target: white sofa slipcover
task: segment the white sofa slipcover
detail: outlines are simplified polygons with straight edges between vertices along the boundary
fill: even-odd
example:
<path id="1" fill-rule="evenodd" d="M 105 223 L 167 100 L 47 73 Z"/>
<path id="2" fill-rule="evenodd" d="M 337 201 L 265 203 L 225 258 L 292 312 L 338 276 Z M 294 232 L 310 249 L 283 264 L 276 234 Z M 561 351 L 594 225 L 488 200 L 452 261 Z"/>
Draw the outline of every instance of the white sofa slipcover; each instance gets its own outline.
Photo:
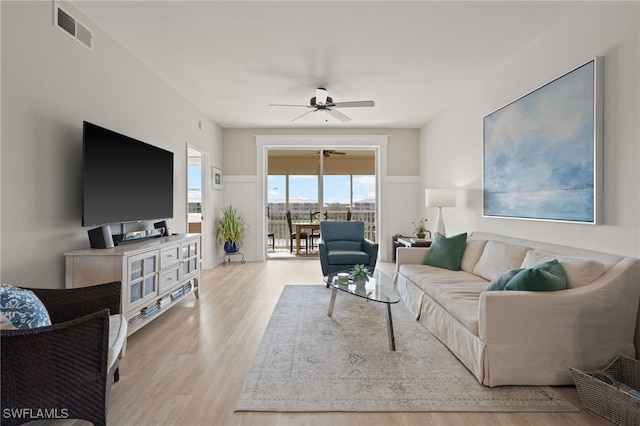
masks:
<path id="1" fill-rule="evenodd" d="M 636 355 L 636 325 L 640 295 L 640 259 L 547 243 L 476 232 L 469 236 L 459 272 L 421 264 L 429 248 L 397 248 L 395 286 L 403 301 L 419 322 L 445 344 L 475 376 L 480 383 L 488 386 L 511 385 L 573 385 L 569 367 L 590 371 L 607 366 L 617 354 Z M 508 269 L 530 266 L 557 257 L 567 274 L 568 289 L 551 292 L 516 291 L 485 291 L 490 281 Z"/>

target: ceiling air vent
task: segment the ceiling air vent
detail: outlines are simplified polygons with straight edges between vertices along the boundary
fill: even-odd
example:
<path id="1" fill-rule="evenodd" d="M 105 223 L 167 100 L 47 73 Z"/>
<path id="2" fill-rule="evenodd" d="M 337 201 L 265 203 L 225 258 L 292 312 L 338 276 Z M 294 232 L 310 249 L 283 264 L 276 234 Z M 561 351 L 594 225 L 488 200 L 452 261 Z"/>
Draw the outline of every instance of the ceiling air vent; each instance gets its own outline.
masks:
<path id="1" fill-rule="evenodd" d="M 55 3 L 54 14 L 54 26 L 56 27 L 90 50 L 92 50 L 92 41 L 93 35 L 91 31 L 58 5 Z"/>

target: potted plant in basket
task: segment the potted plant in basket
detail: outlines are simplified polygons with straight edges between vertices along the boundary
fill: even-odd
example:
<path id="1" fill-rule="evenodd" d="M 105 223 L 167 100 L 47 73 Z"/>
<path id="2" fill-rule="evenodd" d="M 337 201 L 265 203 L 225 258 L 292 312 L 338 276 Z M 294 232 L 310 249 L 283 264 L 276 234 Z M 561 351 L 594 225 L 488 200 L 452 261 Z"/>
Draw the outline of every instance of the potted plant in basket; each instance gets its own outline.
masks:
<path id="1" fill-rule="evenodd" d="M 229 205 L 228 207 L 223 208 L 222 216 L 216 219 L 215 224 L 215 231 L 218 244 L 224 247 L 225 253 L 236 253 L 241 245 L 243 244 L 246 230 L 244 219 L 233 206 Z"/>
<path id="2" fill-rule="evenodd" d="M 364 286 L 369 280 L 369 275 L 367 266 L 363 264 L 356 264 L 350 272 L 349 278 L 358 286 Z"/>

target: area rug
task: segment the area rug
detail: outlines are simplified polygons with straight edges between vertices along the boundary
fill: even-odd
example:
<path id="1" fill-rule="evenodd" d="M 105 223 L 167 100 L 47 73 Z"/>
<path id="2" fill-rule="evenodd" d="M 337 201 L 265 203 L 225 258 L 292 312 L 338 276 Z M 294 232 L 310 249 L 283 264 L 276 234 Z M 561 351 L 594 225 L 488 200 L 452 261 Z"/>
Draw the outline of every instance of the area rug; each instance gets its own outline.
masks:
<path id="1" fill-rule="evenodd" d="M 414 412 L 443 411 L 506 412 L 555 412 L 580 411 L 548 386 L 514 386 L 490 388 L 483 386 L 445 346 L 418 323 L 401 302 L 392 306 L 396 351 L 389 351 L 386 318 L 386 305 L 338 292 L 332 317 L 326 316 L 332 291 L 324 286 L 289 285 L 284 288 L 263 336 L 254 364 L 246 379 L 235 411 L 346 411 L 369 412 L 401 411 Z"/>

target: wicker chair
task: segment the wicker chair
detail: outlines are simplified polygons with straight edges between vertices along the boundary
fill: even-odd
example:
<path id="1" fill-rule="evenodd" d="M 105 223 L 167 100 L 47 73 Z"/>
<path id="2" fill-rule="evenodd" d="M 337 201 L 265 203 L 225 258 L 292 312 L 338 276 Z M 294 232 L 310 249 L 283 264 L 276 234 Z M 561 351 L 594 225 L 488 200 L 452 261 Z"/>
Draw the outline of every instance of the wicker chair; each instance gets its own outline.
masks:
<path id="1" fill-rule="evenodd" d="M 119 379 L 119 355 L 126 336 L 126 320 L 119 314 L 121 309 L 121 282 L 71 289 L 28 289 L 34 292 L 47 308 L 52 322 L 52 326 L 23 330 L 1 330 L 0 335 L 1 369 L 2 379 L 1 393 L 2 425 L 15 425 L 25 423 L 34 419 L 24 415 L 5 416 L 5 413 L 18 413 L 26 408 L 41 410 L 59 417 L 88 420 L 95 425 L 106 425 L 109 397 L 112 382 Z M 114 348 L 109 347 L 110 316 L 118 322 L 123 321 L 118 330 L 111 330 L 120 333 Z"/>

